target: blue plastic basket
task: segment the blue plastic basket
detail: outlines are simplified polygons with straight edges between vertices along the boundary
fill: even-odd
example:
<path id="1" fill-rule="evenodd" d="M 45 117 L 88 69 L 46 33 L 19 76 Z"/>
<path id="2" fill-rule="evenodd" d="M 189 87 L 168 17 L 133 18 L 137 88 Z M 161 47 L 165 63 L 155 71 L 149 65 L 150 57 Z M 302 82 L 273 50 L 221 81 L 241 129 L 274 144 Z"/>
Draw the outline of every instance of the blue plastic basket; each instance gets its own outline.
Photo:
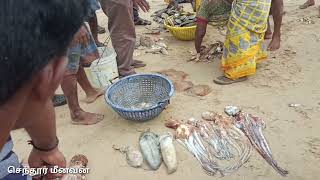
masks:
<path id="1" fill-rule="evenodd" d="M 122 117 L 127 120 L 140 121 L 145 121 L 150 120 L 158 116 L 170 102 L 170 98 L 174 95 L 174 88 L 173 84 L 170 80 L 163 76 L 159 74 L 136 74 L 124 78 L 115 83 L 108 88 L 105 95 L 105 99 L 108 104 Z"/>

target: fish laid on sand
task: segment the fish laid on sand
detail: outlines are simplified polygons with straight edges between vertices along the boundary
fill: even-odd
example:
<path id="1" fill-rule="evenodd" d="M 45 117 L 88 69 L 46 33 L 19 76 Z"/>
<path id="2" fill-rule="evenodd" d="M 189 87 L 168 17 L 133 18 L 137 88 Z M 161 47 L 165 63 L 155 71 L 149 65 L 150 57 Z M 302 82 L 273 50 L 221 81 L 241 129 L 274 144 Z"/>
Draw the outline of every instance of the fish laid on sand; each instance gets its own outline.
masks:
<path id="1" fill-rule="evenodd" d="M 159 140 L 160 142 L 160 146 L 163 160 L 167 168 L 168 172 L 168 174 L 174 173 L 177 169 L 177 163 L 176 152 L 175 148 L 173 144 L 173 139 L 171 134 L 169 132 L 168 134 L 160 136 Z"/>
<path id="2" fill-rule="evenodd" d="M 141 134 L 139 141 L 141 151 L 144 158 L 148 164 L 153 170 L 157 170 L 160 166 L 162 162 L 162 158 L 160 150 L 159 141 L 158 135 L 157 135 L 149 130 Z"/>
<path id="3" fill-rule="evenodd" d="M 133 148 L 134 147 L 128 146 L 130 147 L 127 147 L 125 151 L 126 153 L 126 157 L 127 163 L 131 166 L 135 168 L 141 167 L 141 166 L 143 162 L 143 157 L 140 151 Z"/>
<path id="4" fill-rule="evenodd" d="M 74 156 L 73 156 L 69 164 L 69 168 L 79 169 L 80 168 L 86 168 L 88 163 L 88 160 L 86 156 L 81 154 L 79 154 Z M 86 178 L 85 174 L 77 173 L 79 174 L 65 174 L 62 178 L 62 180 L 86 180 Z"/>
<path id="5" fill-rule="evenodd" d="M 239 113 L 235 116 L 237 127 L 240 129 L 245 133 L 251 142 L 251 143 L 263 158 L 277 171 L 280 175 L 285 176 L 288 174 L 288 171 L 278 166 L 277 162 L 274 159 L 271 150 L 267 141 L 262 132 L 262 129 L 265 128 L 265 122 L 261 119 L 250 114 L 243 113 Z"/>
<path id="6" fill-rule="evenodd" d="M 207 112 L 202 114 L 205 116 L 205 120 L 190 119 L 187 123 L 183 123 L 173 120 L 166 122 L 165 126 L 176 130 L 175 139 L 183 146 L 196 158 L 208 175 L 214 175 L 218 173 L 222 175 L 228 174 L 236 171 L 245 163 L 249 160 L 252 150 L 252 146 L 243 133 L 225 118 L 218 114 L 211 112 Z"/>

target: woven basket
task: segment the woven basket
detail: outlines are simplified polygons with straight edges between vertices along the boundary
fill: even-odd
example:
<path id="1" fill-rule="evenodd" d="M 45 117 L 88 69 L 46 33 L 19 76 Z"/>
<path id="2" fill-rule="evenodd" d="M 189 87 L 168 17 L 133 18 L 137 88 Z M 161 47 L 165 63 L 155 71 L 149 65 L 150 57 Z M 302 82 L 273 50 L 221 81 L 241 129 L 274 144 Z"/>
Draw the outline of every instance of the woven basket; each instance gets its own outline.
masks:
<path id="1" fill-rule="evenodd" d="M 193 40 L 195 39 L 196 25 L 188 27 L 178 27 L 169 25 L 166 20 L 164 23 L 165 27 L 169 30 L 174 37 L 180 40 L 187 41 Z M 171 16 L 167 18 L 167 19 L 172 17 Z"/>
<path id="2" fill-rule="evenodd" d="M 154 118 L 158 116 L 164 109 L 169 103 L 174 91 L 173 83 L 170 80 L 163 76 L 158 74 L 136 74 L 121 79 L 117 82 L 109 87 L 105 95 L 105 100 L 119 115 L 125 119 L 135 121 L 146 121 Z M 143 104 L 148 104 L 148 106 L 140 106 Z"/>

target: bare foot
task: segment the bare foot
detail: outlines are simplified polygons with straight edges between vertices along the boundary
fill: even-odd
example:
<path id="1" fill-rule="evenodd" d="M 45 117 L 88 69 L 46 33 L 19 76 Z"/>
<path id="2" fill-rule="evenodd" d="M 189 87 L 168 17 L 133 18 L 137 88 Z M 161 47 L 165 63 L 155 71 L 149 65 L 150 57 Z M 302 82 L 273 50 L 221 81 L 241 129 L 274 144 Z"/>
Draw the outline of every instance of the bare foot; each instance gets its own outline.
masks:
<path id="1" fill-rule="evenodd" d="M 71 115 L 72 119 L 72 123 L 78 125 L 92 125 L 97 123 L 103 120 L 104 119 L 104 115 L 100 114 L 91 113 L 81 110 Z"/>
<path id="2" fill-rule="evenodd" d="M 274 35 L 272 38 L 272 39 L 268 47 L 269 52 L 270 51 L 274 51 L 279 49 L 280 48 L 280 44 L 281 38 L 280 40 L 280 35 Z"/>
<path id="3" fill-rule="evenodd" d="M 96 99 L 104 94 L 104 90 L 99 89 L 95 89 L 95 91 L 87 95 L 86 99 L 84 101 L 89 104 L 89 103 L 93 103 Z"/>
<path id="4" fill-rule="evenodd" d="M 309 0 L 307 1 L 303 4 L 298 7 L 301 9 L 305 9 L 311 6 L 314 6 L 315 5 L 315 1 L 313 0 Z"/>

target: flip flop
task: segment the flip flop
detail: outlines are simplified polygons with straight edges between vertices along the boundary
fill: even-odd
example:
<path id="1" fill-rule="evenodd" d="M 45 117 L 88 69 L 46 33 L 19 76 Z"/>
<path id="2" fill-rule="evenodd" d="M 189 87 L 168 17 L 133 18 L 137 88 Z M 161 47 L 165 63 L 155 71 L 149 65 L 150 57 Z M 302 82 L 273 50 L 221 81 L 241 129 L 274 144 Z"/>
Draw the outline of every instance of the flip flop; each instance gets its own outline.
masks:
<path id="1" fill-rule="evenodd" d="M 98 25 L 97 31 L 98 29 L 98 34 L 102 34 L 106 33 L 106 29 L 105 28 Z"/>
<path id="2" fill-rule="evenodd" d="M 52 100 L 54 107 L 62 106 L 66 104 L 67 104 L 67 102 L 65 96 L 61 94 L 57 95 L 54 95 L 52 99 Z"/>
<path id="3" fill-rule="evenodd" d="M 214 82 L 215 83 L 221 85 L 227 85 L 240 82 L 246 81 L 248 78 L 246 77 L 242 77 L 235 80 L 230 79 L 224 76 L 220 76 L 213 80 Z"/>
<path id="4" fill-rule="evenodd" d="M 151 21 L 146 20 L 141 18 L 138 19 L 138 20 L 134 22 L 136 26 L 137 25 L 145 25 L 143 26 L 147 25 L 151 25 Z"/>
<path id="5" fill-rule="evenodd" d="M 305 9 L 309 7 L 314 5 L 315 4 L 311 4 L 308 2 L 305 3 L 299 6 L 300 9 Z"/>

